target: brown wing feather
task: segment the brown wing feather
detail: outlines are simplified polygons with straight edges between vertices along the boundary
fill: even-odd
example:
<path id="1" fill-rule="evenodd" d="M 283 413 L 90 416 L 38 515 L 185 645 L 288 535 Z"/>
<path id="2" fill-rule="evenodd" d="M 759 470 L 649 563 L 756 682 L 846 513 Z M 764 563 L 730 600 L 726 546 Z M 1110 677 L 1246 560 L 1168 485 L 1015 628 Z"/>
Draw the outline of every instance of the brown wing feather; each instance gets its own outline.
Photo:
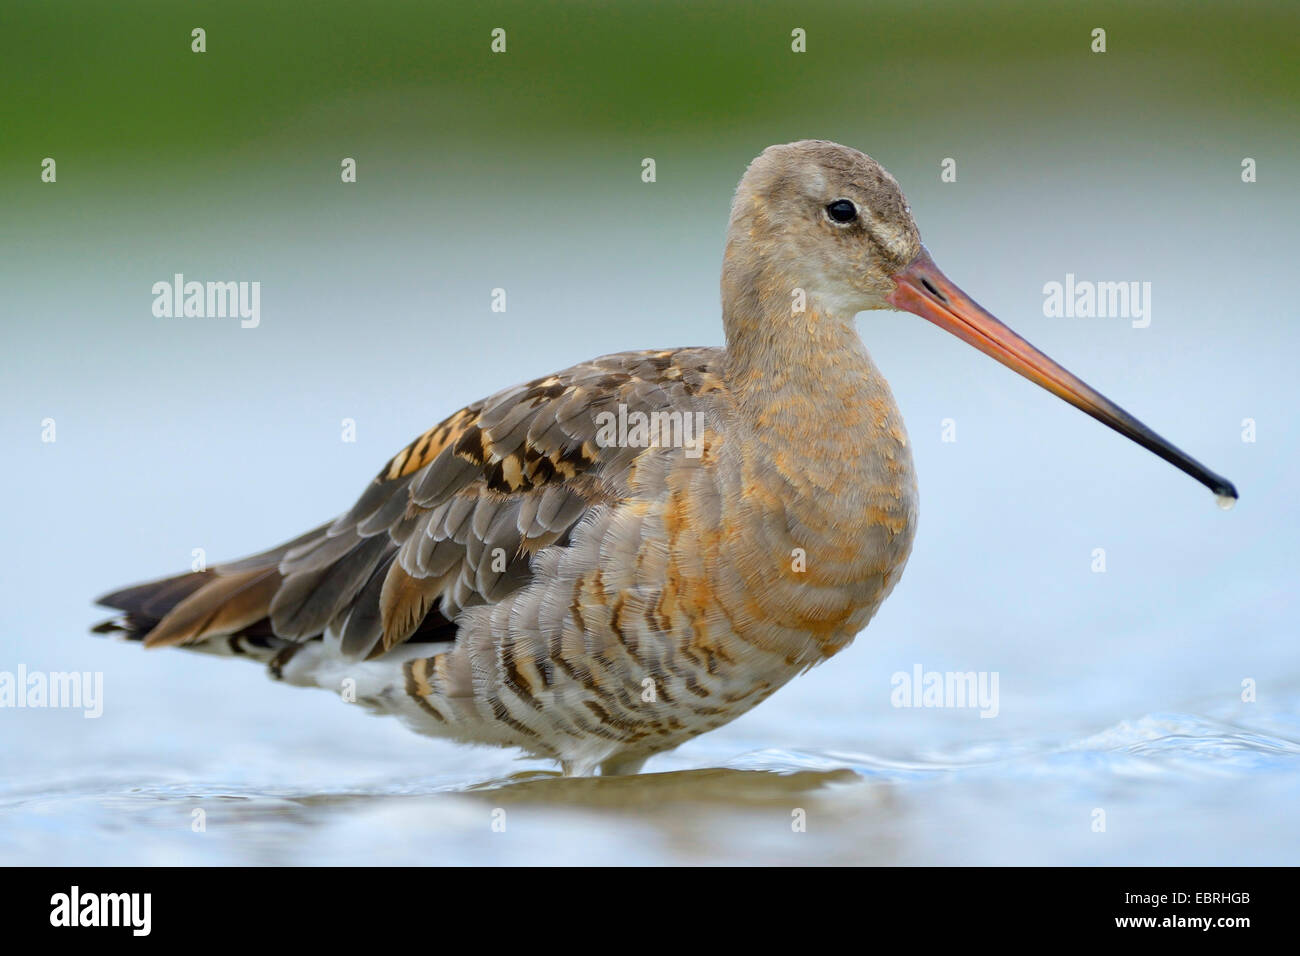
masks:
<path id="1" fill-rule="evenodd" d="M 445 583 L 441 578 L 416 578 L 407 573 L 398 562 L 393 562 L 384 579 L 379 599 L 380 625 L 378 640 L 368 648 L 361 648 L 358 652 L 369 651 L 373 648 L 383 652 L 407 640 L 421 624 Z"/>
<path id="2" fill-rule="evenodd" d="M 376 656 L 428 629 L 442 638 L 463 608 L 499 600 L 530 580 L 533 554 L 563 541 L 590 509 L 626 496 L 637 449 L 597 442 L 599 411 L 688 409 L 691 396 L 721 388 L 718 349 L 613 354 L 504 391 L 458 411 L 411 442 L 386 464 L 349 511 L 332 524 L 254 558 L 220 567 L 197 589 L 177 578 L 153 584 L 155 597 L 169 588 L 181 597 L 145 638 L 148 645 L 185 643 L 234 632 L 256 623 L 289 640 L 307 640 L 331 629 L 341 634 L 344 654 Z M 109 606 L 124 607 L 113 600 L 130 591 L 100 599 Z"/>

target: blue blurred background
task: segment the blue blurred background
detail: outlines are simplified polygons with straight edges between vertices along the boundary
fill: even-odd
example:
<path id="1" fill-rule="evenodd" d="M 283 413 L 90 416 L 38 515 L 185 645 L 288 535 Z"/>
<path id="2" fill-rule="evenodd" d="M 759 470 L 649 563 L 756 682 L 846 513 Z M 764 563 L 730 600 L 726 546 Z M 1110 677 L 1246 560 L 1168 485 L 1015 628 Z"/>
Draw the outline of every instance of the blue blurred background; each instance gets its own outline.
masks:
<path id="1" fill-rule="evenodd" d="M 0 155 L 4 297 L 1 378 L 5 563 L 0 585 L 0 671 L 102 671 L 105 713 L 93 721 L 72 710 L 0 708 L 0 860 L 18 863 L 726 862 L 1300 863 L 1300 668 L 1296 654 L 1296 377 L 1297 65 L 1295 4 L 991 4 L 720 3 L 350 4 L 329 0 L 299 11 L 247 3 L 7 4 L 0 30 L 6 109 Z M 921 520 L 914 554 L 898 589 L 855 645 L 738 721 L 648 765 L 664 778 L 566 783 L 539 775 L 545 764 L 417 737 L 317 693 L 276 686 L 254 667 L 175 651 L 149 652 L 87 635 L 102 591 L 187 568 L 197 547 L 214 563 L 275 544 L 344 510 L 393 451 L 465 402 L 595 355 L 626 349 L 721 343 L 717 279 L 729 197 L 747 162 L 768 143 L 828 137 L 869 152 L 897 176 L 936 261 L 989 310 L 1161 433 L 1237 483 L 1242 501 L 1226 513 L 1191 479 L 912 315 L 865 313 L 860 332 L 904 410 L 920 478 Z M 1000 714 L 892 708 L 890 676 L 914 667 L 999 673 Z M 261 322 L 153 316 L 153 283 L 187 278 L 261 282 Z M 1151 282 L 1152 320 L 1045 318 L 1043 285 L 1078 279 Z M 489 829 L 495 807 L 516 807 L 505 835 Z M 792 807 L 808 810 L 808 832 L 791 832 Z M 206 29 L 207 53 L 190 52 L 192 28 Z M 357 183 L 339 181 L 344 157 L 357 160 Z M 507 290 L 507 313 L 491 312 L 492 289 Z M 488 49 L 495 27 L 507 30 L 506 53 Z M 791 52 L 792 29 L 807 31 L 807 53 Z M 57 160 L 57 182 L 40 181 L 44 157 Z M 943 159 L 956 159 L 957 181 L 940 181 Z M 1090 51 L 1096 27 L 1106 29 L 1107 52 Z M 643 158 L 656 160 L 657 181 L 641 181 Z M 1258 182 L 1242 182 L 1243 159 L 1257 163 Z"/>

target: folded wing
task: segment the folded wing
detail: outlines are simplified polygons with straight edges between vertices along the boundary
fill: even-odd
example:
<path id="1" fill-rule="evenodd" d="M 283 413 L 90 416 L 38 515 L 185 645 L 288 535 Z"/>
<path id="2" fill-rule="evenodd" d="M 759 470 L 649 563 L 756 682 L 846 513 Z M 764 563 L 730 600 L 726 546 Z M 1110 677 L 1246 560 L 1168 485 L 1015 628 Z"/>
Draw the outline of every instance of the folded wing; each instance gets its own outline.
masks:
<path id="1" fill-rule="evenodd" d="M 614 354 L 501 392 L 461 410 L 417 438 L 391 459 L 344 516 L 275 549 L 203 572 L 169 578 L 106 595 L 99 603 L 127 612 L 123 621 L 110 625 L 142 637 L 147 646 L 184 645 L 233 636 L 300 642 L 330 634 L 347 657 L 375 657 L 408 640 L 454 640 L 456 616 L 466 607 L 499 601 L 531 580 L 533 556 L 546 547 L 565 545 L 573 528 L 594 509 L 627 498 L 641 448 L 601 440 L 601 413 L 688 411 L 699 394 L 720 389 L 720 353 L 712 348 Z"/>

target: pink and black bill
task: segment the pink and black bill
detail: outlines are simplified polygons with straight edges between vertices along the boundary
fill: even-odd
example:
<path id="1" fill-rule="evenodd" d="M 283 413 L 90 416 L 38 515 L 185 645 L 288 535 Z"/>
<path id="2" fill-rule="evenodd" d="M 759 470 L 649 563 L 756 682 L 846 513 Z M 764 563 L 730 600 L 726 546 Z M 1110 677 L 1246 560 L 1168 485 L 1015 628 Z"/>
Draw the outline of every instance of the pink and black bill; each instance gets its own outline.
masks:
<path id="1" fill-rule="evenodd" d="M 927 319 L 1161 457 L 1212 490 L 1220 499 L 1237 499 L 1237 491 L 1231 482 L 1206 468 L 1035 348 L 979 305 L 944 275 L 924 248 L 907 266 L 893 276 L 897 288 L 888 299 L 894 306 Z"/>

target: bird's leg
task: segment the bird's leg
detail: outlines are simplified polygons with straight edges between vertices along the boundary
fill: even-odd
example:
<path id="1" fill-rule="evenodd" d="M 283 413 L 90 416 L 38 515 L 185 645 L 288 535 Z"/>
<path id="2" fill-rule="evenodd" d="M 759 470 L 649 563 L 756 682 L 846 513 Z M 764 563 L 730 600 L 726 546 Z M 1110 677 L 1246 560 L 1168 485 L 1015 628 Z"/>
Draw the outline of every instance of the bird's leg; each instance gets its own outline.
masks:
<path id="1" fill-rule="evenodd" d="M 648 757 L 643 755 L 623 755 L 609 758 L 600 764 L 600 776 L 629 775 L 639 773 Z"/>

